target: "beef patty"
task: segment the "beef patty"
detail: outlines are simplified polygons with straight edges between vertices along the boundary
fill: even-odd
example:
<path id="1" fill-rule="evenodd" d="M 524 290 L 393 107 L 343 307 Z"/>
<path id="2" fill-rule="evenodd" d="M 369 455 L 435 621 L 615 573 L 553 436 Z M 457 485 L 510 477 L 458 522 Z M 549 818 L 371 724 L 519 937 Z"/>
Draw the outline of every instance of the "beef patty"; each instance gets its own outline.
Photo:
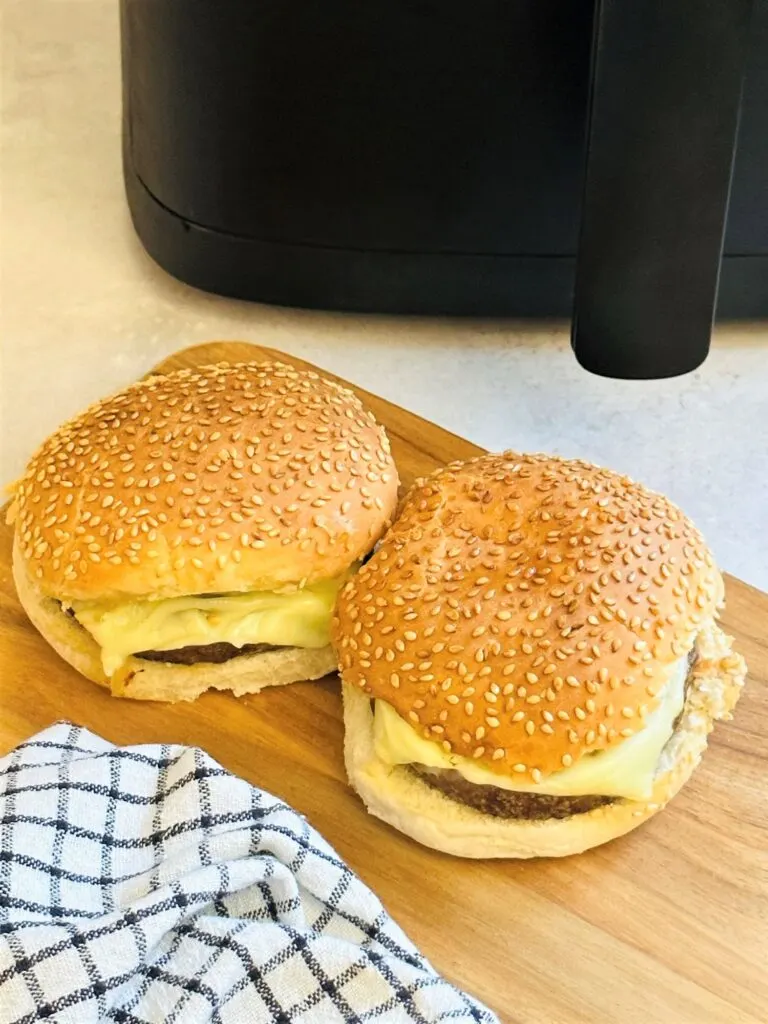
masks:
<path id="1" fill-rule="evenodd" d="M 491 785 L 469 783 L 458 771 L 431 768 L 413 763 L 408 768 L 430 787 L 438 790 L 451 799 L 494 817 L 506 819 L 515 818 L 534 820 L 569 817 L 574 814 L 585 813 L 597 807 L 612 803 L 616 798 L 607 796 L 591 795 L 568 797 L 507 790 Z"/>
<path id="2" fill-rule="evenodd" d="M 493 817 L 504 819 L 525 819 L 529 820 L 562 819 L 617 802 L 623 802 L 621 798 L 601 795 L 555 796 L 531 792 L 513 791 L 490 785 L 469 783 L 457 770 L 434 768 L 412 763 L 407 768 L 430 787 L 438 790 L 449 798 Z M 685 685 L 686 700 L 696 659 L 695 646 L 688 655 L 689 670 Z M 672 729 L 676 729 L 682 715 L 682 710 L 675 721 Z"/>
<path id="3" fill-rule="evenodd" d="M 218 642 L 204 645 L 188 646 L 170 650 L 137 652 L 133 656 L 140 659 L 150 661 L 176 664 L 189 665 L 200 663 L 222 663 L 243 655 L 264 653 L 287 648 L 266 644 L 248 644 L 238 647 L 226 642 Z"/>

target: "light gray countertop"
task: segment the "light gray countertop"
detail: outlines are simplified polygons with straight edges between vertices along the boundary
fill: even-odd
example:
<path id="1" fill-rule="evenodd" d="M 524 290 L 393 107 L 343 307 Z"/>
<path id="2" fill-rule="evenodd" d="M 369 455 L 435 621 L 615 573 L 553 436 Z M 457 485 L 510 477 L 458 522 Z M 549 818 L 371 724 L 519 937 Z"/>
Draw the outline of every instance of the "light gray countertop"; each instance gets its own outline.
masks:
<path id="1" fill-rule="evenodd" d="M 295 311 L 221 299 L 186 287 L 159 270 L 145 254 L 133 232 L 124 199 L 120 161 L 117 3 L 113 0 L 4 0 L 2 119 L 2 306 L 0 482 L 13 480 L 36 444 L 63 420 L 90 402 L 138 377 L 171 351 L 201 341 L 226 338 L 256 341 L 308 359 L 492 449 L 541 450 L 582 457 L 620 470 L 671 496 L 702 528 L 724 569 L 768 590 L 768 323 L 719 328 L 708 360 L 700 370 L 681 378 L 652 382 L 625 382 L 596 378 L 579 369 L 569 349 L 567 325 L 395 319 Z"/>

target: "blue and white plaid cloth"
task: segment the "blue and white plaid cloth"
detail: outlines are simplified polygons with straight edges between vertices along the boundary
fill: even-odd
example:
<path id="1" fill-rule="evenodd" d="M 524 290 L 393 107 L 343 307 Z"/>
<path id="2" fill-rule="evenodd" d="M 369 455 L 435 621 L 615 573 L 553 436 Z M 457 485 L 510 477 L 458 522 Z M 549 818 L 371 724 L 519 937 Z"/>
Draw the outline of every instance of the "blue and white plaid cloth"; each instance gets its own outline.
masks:
<path id="1" fill-rule="evenodd" d="M 304 818 L 282 802 L 227 772 L 201 750 L 177 746 L 116 747 L 81 728 L 63 722 L 43 731 L 0 761 L 0 1020 L 3 1024 L 115 1022 L 165 1024 L 323 1024 L 369 1022 L 495 1022 L 495 1016 L 439 977 L 362 883 Z"/>

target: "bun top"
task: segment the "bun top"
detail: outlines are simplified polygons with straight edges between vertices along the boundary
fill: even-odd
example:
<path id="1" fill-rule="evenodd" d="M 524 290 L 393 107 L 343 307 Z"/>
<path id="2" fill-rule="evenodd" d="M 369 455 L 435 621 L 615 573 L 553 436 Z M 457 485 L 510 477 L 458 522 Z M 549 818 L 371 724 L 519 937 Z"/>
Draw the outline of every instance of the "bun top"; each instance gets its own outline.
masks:
<path id="1" fill-rule="evenodd" d="M 414 485 L 405 498 L 400 515 L 372 558 L 342 590 L 332 631 L 344 680 L 387 702 L 424 737 L 441 743 L 445 751 L 476 759 L 499 772 L 534 781 L 633 734 L 656 704 L 672 664 L 689 652 L 697 632 L 714 614 L 723 594 L 722 579 L 698 531 L 672 503 L 622 476 L 580 461 L 508 452 L 450 465 Z"/>
<path id="2" fill-rule="evenodd" d="M 369 551 L 390 520 L 396 503 L 398 480 L 386 434 L 352 392 L 314 373 L 278 363 L 219 364 L 145 379 L 94 405 L 55 432 L 35 454 L 17 488 L 12 508 L 18 545 L 31 576 L 45 594 L 64 599 L 157 598 L 199 593 L 268 590 L 337 576 Z"/>

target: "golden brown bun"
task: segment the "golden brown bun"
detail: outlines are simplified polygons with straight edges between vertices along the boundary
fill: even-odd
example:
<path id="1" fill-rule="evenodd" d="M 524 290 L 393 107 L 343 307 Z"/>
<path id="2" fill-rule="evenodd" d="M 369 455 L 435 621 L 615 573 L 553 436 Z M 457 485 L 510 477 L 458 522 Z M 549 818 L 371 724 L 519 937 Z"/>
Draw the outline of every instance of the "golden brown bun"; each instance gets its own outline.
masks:
<path id="1" fill-rule="evenodd" d="M 405 767 L 392 768 L 376 758 L 372 735 L 373 717 L 369 699 L 357 686 L 343 685 L 345 733 L 345 762 L 350 782 L 362 798 L 370 812 L 421 843 L 453 855 L 476 858 L 524 858 L 576 854 L 629 832 L 661 809 L 689 779 L 707 745 L 707 736 L 717 719 L 729 718 L 744 682 L 746 669 L 743 659 L 731 650 L 730 641 L 714 624 L 704 627 L 697 643 L 699 658 L 693 673 L 683 714 L 661 757 L 652 796 L 648 802 L 620 801 L 563 819 L 526 820 L 494 818 L 455 801 L 429 786 Z"/>
<path id="2" fill-rule="evenodd" d="M 370 550 L 390 520 L 397 498 L 398 479 L 384 430 L 349 390 L 314 374 L 277 363 L 221 364 L 146 379 L 95 405 L 57 431 L 37 450 L 17 488 L 12 509 L 18 542 L 31 575 L 47 595 L 67 599 L 158 598 L 201 593 L 276 589 L 287 584 L 336 577 Z"/>
<path id="3" fill-rule="evenodd" d="M 221 664 L 202 663 L 190 666 L 147 661 L 130 657 L 111 681 L 105 676 L 102 667 L 100 648 L 91 635 L 70 616 L 63 612 L 57 601 L 42 594 L 30 579 L 16 549 L 13 562 L 14 579 L 21 604 L 34 626 L 61 657 L 87 678 L 109 689 L 116 696 L 172 702 L 193 700 L 208 689 L 229 689 L 237 696 L 257 692 L 265 687 L 321 678 L 336 669 L 335 654 L 330 646 L 313 650 L 296 648 L 239 656 Z"/>
<path id="4" fill-rule="evenodd" d="M 534 781 L 631 735 L 654 708 L 671 665 L 688 652 L 701 625 L 711 619 L 722 599 L 724 585 L 711 555 L 693 524 L 668 500 L 615 473 L 578 461 L 509 452 L 451 465 L 412 487 L 394 524 L 371 559 L 341 592 L 332 632 L 343 681 L 389 703 L 424 737 L 441 743 L 446 751 L 474 758 L 495 771 Z"/>

